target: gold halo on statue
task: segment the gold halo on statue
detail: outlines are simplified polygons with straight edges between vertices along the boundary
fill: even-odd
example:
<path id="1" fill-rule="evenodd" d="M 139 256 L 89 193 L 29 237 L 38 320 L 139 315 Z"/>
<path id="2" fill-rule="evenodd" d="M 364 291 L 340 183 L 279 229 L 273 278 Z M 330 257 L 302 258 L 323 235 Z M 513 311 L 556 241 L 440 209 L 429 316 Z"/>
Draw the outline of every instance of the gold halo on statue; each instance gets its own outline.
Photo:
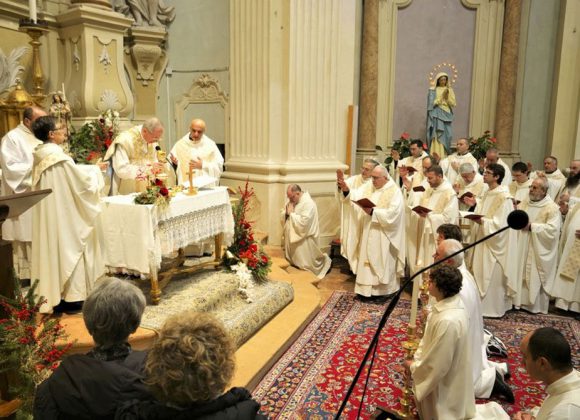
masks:
<path id="1" fill-rule="evenodd" d="M 428 76 L 429 81 L 431 86 L 434 87 L 436 83 L 435 77 L 438 73 L 443 72 L 447 73 L 450 77 L 449 78 L 448 85 L 451 86 L 455 84 L 458 78 L 458 72 L 457 67 L 453 64 L 449 62 L 444 62 L 434 66 Z"/>

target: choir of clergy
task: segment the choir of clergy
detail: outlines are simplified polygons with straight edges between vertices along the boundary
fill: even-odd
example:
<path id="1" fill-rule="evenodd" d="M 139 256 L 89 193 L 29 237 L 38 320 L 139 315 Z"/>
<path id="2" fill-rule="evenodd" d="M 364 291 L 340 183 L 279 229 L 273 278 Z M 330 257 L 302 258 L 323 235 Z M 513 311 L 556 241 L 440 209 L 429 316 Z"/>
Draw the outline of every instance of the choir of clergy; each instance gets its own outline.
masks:
<path id="1" fill-rule="evenodd" d="M 444 174 L 451 185 L 455 184 L 456 181 L 460 174 L 459 170 L 461 165 L 467 163 L 471 164 L 474 168 L 478 167 L 478 163 L 474 156 L 469 151 L 469 143 L 467 139 L 463 138 L 457 140 L 456 147 L 456 152 L 441 160 L 440 165 L 442 167 Z"/>

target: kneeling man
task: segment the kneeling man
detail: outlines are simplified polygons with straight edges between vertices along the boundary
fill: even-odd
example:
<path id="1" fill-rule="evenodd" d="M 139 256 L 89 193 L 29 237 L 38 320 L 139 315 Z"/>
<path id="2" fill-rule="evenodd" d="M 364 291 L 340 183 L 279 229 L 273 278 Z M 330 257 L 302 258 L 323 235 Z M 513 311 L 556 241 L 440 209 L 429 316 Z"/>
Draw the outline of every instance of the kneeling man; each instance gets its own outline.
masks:
<path id="1" fill-rule="evenodd" d="M 319 229 L 318 214 L 316 205 L 308 192 L 303 192 L 299 185 L 293 184 L 288 187 L 287 192 L 287 196 L 288 200 L 285 207 L 282 211 L 282 218 L 284 225 L 284 235 L 285 257 L 291 264 L 301 269 L 310 271 L 320 279 L 324 277 L 331 267 L 331 260 L 328 255 L 321 252 L 318 245 Z"/>

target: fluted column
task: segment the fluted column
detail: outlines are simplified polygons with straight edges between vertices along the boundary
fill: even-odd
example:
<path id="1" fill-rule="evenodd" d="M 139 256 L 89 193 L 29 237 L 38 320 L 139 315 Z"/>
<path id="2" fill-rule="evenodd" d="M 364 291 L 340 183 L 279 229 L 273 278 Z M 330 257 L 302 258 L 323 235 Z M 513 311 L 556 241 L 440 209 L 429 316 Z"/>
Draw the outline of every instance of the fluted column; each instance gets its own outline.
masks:
<path id="1" fill-rule="evenodd" d="M 496 114 L 496 128 L 495 133 L 498 143 L 498 148 L 503 152 L 509 153 L 517 150 L 512 143 L 515 111 L 519 45 L 522 7 L 522 0 L 510 0 L 505 3 L 504 21 L 501 52 L 501 56 Z"/>
<path id="2" fill-rule="evenodd" d="M 222 178 L 224 184 L 236 186 L 249 179 L 256 189 L 262 216 L 257 216 L 258 228 L 269 232 L 269 243 L 281 243 L 279 212 L 284 202 L 287 184 L 298 183 L 309 191 L 318 204 L 321 223 L 321 244 L 334 234 L 338 224 L 335 211 L 328 216 L 324 213 L 334 199 L 335 170 L 343 166 L 345 148 L 348 105 L 352 104 L 354 88 L 355 0 L 248 0 L 242 1 L 230 0 L 230 78 L 231 82 L 230 105 L 230 143 L 227 147 L 226 171 Z"/>
<path id="3" fill-rule="evenodd" d="M 379 0 L 364 0 L 363 5 L 362 57 L 361 58 L 361 70 L 359 122 L 359 129 L 357 147 L 357 155 L 371 153 L 375 153 L 377 120 L 378 76 L 378 62 L 379 4 Z"/>

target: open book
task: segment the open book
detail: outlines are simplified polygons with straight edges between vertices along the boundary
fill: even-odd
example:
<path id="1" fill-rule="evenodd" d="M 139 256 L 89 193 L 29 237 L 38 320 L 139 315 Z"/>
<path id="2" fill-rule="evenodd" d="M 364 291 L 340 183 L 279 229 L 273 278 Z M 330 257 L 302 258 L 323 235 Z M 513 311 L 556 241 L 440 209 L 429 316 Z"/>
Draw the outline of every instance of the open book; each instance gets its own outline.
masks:
<path id="1" fill-rule="evenodd" d="M 371 200 L 364 198 L 363 198 L 359 200 L 352 200 L 353 202 L 357 204 L 361 207 L 364 208 L 373 208 L 376 206 Z"/>
<path id="2" fill-rule="evenodd" d="M 411 189 L 415 192 L 424 192 L 426 188 L 421 185 L 414 187 Z"/>
<path id="3" fill-rule="evenodd" d="M 432 211 L 431 209 L 419 205 L 414 207 L 413 206 L 412 210 L 418 213 L 424 213 L 426 214 Z"/>
<path id="4" fill-rule="evenodd" d="M 470 212 L 464 211 L 460 211 L 460 216 L 467 219 L 475 221 L 482 219 L 485 216 L 478 214 L 477 214 Z"/>
<path id="5" fill-rule="evenodd" d="M 474 196 L 474 194 L 468 191 L 466 192 L 462 195 L 459 197 L 457 197 L 461 200 L 462 200 L 467 197 L 469 198 L 473 198 Z"/>

